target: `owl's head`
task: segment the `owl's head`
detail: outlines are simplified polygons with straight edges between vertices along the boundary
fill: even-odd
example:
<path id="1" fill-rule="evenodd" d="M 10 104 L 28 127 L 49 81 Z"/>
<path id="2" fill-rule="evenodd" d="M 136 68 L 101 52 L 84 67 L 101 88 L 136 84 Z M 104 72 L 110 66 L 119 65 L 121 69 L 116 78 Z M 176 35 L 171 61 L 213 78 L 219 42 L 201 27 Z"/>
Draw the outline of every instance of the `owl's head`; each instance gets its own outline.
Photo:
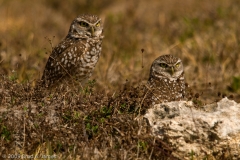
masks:
<path id="1" fill-rule="evenodd" d="M 70 27 L 69 31 L 68 36 L 75 38 L 103 38 L 102 34 L 103 30 L 103 26 L 101 22 L 101 20 L 98 16 L 94 15 L 90 15 L 84 14 L 85 15 L 81 15 L 74 19 Z"/>
<path id="2" fill-rule="evenodd" d="M 150 77 L 157 78 L 166 78 L 171 80 L 175 80 L 179 78 L 183 72 L 183 65 L 181 59 L 173 56 L 174 55 L 163 55 L 154 60 L 154 61 L 152 64 L 150 72 Z"/>

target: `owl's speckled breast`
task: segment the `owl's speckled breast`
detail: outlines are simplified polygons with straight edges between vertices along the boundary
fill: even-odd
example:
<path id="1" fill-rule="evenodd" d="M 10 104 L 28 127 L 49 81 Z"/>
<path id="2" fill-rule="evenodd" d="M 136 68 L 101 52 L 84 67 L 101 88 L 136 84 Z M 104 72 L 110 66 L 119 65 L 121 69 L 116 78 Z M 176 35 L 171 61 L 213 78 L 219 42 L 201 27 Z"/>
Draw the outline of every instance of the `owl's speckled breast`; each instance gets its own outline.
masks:
<path id="1" fill-rule="evenodd" d="M 170 80 L 166 78 L 157 79 L 157 80 L 153 78 L 149 80 L 150 86 L 151 89 L 152 87 L 152 98 L 154 103 L 159 103 L 163 102 L 174 101 L 183 99 L 185 93 L 185 89 L 184 76 L 180 77 L 176 80 Z"/>
<path id="2" fill-rule="evenodd" d="M 100 39 L 90 39 L 90 38 L 85 41 L 87 41 L 86 43 L 85 54 L 82 54 L 80 58 L 80 63 L 78 65 L 78 69 L 76 71 L 76 78 L 81 81 L 85 79 L 90 77 L 94 68 L 95 68 L 96 63 L 97 63 L 101 53 L 101 48 L 102 40 Z"/>

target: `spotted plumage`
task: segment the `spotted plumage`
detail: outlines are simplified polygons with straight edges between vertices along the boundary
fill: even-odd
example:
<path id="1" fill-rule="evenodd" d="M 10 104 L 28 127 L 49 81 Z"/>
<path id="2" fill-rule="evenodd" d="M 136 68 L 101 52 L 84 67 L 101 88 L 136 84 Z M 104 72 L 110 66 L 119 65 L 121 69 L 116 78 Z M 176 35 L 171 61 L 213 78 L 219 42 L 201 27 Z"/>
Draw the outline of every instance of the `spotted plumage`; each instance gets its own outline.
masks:
<path id="1" fill-rule="evenodd" d="M 70 27 L 68 34 L 65 39 L 56 46 L 53 50 L 48 60 L 41 80 L 42 80 L 43 85 L 47 87 L 51 86 L 55 84 L 56 85 L 63 81 L 67 83 L 75 82 L 79 82 L 83 85 L 87 79 L 90 77 L 95 66 L 100 56 L 101 52 L 101 47 L 103 36 L 102 34 L 103 28 L 100 18 L 94 15 L 80 15 L 73 21 Z"/>
<path id="2" fill-rule="evenodd" d="M 159 57 L 153 62 L 150 70 L 150 74 L 148 82 L 152 97 L 153 103 L 158 103 L 171 101 L 175 101 L 183 99 L 185 92 L 185 87 L 184 76 L 183 65 L 181 59 L 171 55 L 164 55 Z"/>

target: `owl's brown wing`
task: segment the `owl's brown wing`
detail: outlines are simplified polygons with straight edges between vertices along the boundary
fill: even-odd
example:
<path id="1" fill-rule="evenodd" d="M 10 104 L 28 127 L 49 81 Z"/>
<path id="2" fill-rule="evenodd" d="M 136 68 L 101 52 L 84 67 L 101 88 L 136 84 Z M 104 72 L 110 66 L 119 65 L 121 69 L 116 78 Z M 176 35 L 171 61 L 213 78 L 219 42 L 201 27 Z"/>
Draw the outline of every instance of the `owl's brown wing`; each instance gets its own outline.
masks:
<path id="1" fill-rule="evenodd" d="M 85 52 L 87 47 L 86 46 L 82 40 L 81 40 L 66 38 L 54 48 L 46 64 L 43 75 L 41 80 L 42 80 L 43 85 L 44 85 L 48 86 L 57 81 L 59 81 L 65 77 L 68 76 L 72 77 L 71 76 L 71 70 L 75 68 L 76 68 L 76 64 L 79 59 L 80 56 Z"/>

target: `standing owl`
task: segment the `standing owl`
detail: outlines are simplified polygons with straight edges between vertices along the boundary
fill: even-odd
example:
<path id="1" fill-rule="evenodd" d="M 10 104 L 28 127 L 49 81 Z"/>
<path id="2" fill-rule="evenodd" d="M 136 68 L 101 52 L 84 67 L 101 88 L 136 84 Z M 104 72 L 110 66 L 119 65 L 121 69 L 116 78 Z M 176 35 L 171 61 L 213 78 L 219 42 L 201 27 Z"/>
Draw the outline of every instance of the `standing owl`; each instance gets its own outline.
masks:
<path id="1" fill-rule="evenodd" d="M 71 24 L 68 34 L 65 39 L 56 46 L 53 50 L 47 62 L 41 79 L 43 85 L 47 87 L 58 84 L 63 81 L 69 83 L 76 81 L 84 84 L 88 79 L 91 75 L 94 68 L 100 56 L 101 52 L 101 47 L 103 36 L 102 34 L 103 30 L 103 26 L 99 17 L 95 15 L 81 15 L 75 18 Z"/>
<path id="2" fill-rule="evenodd" d="M 171 55 L 163 55 L 154 60 L 151 67 L 150 72 L 150 74 L 148 82 L 152 95 L 153 103 L 158 103 L 171 101 L 175 101 L 183 99 L 185 92 L 185 87 L 184 76 L 183 65 L 181 59 L 173 56 Z"/>

